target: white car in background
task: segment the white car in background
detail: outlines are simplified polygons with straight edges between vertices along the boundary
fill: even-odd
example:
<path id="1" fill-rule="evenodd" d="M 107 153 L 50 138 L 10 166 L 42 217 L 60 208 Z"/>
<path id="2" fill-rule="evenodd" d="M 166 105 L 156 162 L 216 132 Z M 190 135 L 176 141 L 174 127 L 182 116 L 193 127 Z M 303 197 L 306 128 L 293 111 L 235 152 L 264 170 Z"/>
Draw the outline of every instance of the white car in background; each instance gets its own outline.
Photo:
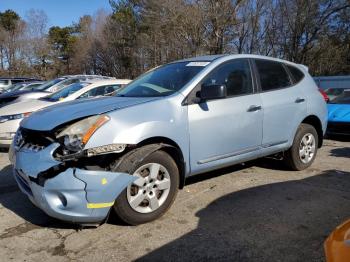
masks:
<path id="1" fill-rule="evenodd" d="M 131 80 L 124 79 L 104 80 L 99 80 L 93 79 L 89 81 L 79 82 L 71 84 L 56 92 L 40 98 L 9 104 L 0 108 L 0 148 L 8 148 L 10 145 L 21 120 L 25 117 L 30 115 L 33 112 L 38 110 L 55 104 L 78 99 L 109 95 L 115 92 L 130 82 Z"/>
<path id="2" fill-rule="evenodd" d="M 46 82 L 44 81 L 36 81 L 34 82 L 27 82 L 17 83 L 8 88 L 5 93 L 13 92 L 18 91 L 27 90 L 31 91 L 32 90 L 36 90 L 34 89 L 44 84 Z"/>
<path id="3" fill-rule="evenodd" d="M 6 92 L 0 95 L 0 107 L 7 105 L 11 103 L 16 103 L 21 101 L 25 101 L 31 99 L 37 99 L 46 96 L 50 93 L 55 92 L 71 84 L 79 82 L 94 80 L 111 80 L 116 78 L 97 75 L 70 75 L 68 76 L 63 76 L 46 82 L 41 85 L 36 87 L 31 90 L 19 90 L 11 92 Z"/>
<path id="4" fill-rule="evenodd" d="M 84 81 L 97 80 L 110 80 L 114 79 L 115 81 L 115 78 L 111 77 L 96 75 L 69 75 L 65 76 L 62 76 L 61 79 L 63 79 L 63 80 L 51 86 L 47 89 L 44 90 L 47 92 L 56 92 L 69 85 L 75 83 Z"/>
<path id="5" fill-rule="evenodd" d="M 19 83 L 29 82 L 36 81 L 41 81 L 41 80 L 33 78 L 23 77 L 0 77 L 0 94 L 7 91 L 12 85 Z"/>

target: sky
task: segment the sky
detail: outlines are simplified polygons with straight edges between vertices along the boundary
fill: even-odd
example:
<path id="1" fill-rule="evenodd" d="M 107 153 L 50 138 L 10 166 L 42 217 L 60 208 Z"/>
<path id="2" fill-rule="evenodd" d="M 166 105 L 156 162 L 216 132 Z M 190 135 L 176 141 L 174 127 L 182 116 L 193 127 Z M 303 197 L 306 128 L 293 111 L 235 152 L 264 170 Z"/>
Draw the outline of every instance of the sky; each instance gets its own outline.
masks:
<path id="1" fill-rule="evenodd" d="M 49 26 L 56 26 L 56 25 L 61 27 L 70 25 L 74 22 L 78 22 L 79 18 L 85 14 L 92 15 L 99 9 L 104 9 L 110 12 L 111 8 L 108 0 L 0 0 L 0 13 L 8 9 L 12 9 L 17 13 L 23 18 L 25 18 L 26 12 L 32 9 L 38 9 L 42 10 L 47 14 L 49 21 Z"/>

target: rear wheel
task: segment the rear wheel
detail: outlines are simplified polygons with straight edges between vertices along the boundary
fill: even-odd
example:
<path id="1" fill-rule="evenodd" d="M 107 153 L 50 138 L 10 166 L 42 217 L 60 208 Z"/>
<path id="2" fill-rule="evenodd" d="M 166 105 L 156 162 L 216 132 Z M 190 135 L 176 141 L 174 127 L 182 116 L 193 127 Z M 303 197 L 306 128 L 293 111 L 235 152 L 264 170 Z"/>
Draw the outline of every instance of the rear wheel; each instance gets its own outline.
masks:
<path id="1" fill-rule="evenodd" d="M 123 160 L 123 162 L 115 169 L 111 170 L 115 172 L 128 172 L 138 178 L 120 194 L 116 200 L 113 208 L 118 217 L 128 224 L 135 225 L 145 223 L 157 219 L 165 213 L 175 200 L 179 185 L 179 172 L 175 161 L 165 151 L 156 151 L 140 161 L 140 159 L 136 159 L 138 154 L 132 154 Z"/>
<path id="2" fill-rule="evenodd" d="M 316 156 L 318 147 L 318 136 L 317 132 L 314 127 L 308 124 L 301 124 L 298 129 L 294 139 L 292 147 L 286 152 L 285 159 L 286 164 L 293 170 L 297 170 L 298 171 L 303 170 L 309 167 L 313 162 Z"/>

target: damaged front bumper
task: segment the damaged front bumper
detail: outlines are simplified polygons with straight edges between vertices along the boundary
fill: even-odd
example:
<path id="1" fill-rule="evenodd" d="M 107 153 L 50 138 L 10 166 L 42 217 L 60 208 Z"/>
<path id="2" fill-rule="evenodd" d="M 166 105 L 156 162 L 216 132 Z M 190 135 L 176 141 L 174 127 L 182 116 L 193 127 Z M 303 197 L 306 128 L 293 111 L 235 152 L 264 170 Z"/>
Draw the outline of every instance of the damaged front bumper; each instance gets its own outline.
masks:
<path id="1" fill-rule="evenodd" d="M 58 161 L 53 158 L 53 153 L 59 144 L 55 143 L 37 152 L 25 149 L 13 150 L 10 153 L 10 158 L 14 168 L 13 173 L 19 187 L 29 198 L 34 204 L 50 216 L 66 221 L 83 224 L 96 223 L 102 222 L 107 216 L 111 207 L 119 194 L 130 184 L 137 178 L 133 176 L 125 173 L 118 173 L 103 171 L 99 171 L 85 170 L 72 167 L 66 168 L 62 168 L 63 163 Z"/>

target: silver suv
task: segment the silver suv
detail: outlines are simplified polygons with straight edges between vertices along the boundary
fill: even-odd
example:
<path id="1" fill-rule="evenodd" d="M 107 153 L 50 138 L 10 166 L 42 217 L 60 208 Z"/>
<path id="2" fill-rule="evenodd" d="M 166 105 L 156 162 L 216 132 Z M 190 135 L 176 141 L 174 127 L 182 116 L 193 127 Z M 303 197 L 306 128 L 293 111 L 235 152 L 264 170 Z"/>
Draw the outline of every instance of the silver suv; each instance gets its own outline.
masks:
<path id="1" fill-rule="evenodd" d="M 126 86 L 113 97 L 82 100 L 64 103 L 36 112 L 23 120 L 16 134 L 10 154 L 14 167 L 14 175 L 19 186 L 34 204 L 51 216 L 64 220 L 84 224 L 99 223 L 105 220 L 112 209 L 126 223 L 134 225 L 154 220 L 164 214 L 174 201 L 178 189 L 184 186 L 186 178 L 193 175 L 258 158 L 281 153 L 289 167 L 294 170 L 303 170 L 311 165 L 322 142 L 327 123 L 327 109 L 323 98 L 305 66 L 267 57 L 251 55 L 219 55 L 193 58 L 170 63 L 148 72 Z"/>

